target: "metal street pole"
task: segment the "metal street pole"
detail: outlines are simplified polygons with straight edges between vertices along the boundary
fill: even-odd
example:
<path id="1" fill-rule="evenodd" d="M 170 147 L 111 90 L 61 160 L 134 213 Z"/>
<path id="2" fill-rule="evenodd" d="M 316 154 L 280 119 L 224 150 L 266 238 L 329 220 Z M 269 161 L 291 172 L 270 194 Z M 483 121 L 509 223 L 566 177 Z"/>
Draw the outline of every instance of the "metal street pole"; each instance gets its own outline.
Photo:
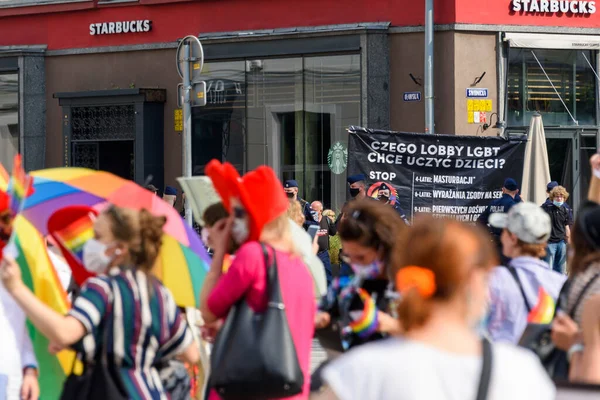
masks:
<path id="1" fill-rule="evenodd" d="M 183 164 L 182 165 L 182 173 L 183 177 L 192 177 L 192 160 L 191 131 L 192 127 L 191 120 L 191 99 L 192 85 L 190 77 L 190 71 L 191 65 L 190 44 L 186 41 L 184 44 L 184 67 L 182 68 L 184 92 L 183 113 L 182 153 Z M 186 197 L 185 206 L 185 219 L 191 227 L 193 223 L 192 212 L 189 202 Z"/>
<path id="2" fill-rule="evenodd" d="M 425 115 L 425 132 L 435 134 L 434 121 L 434 53 L 434 22 L 433 18 L 434 4 L 434 0 L 425 0 L 425 24 L 424 28 L 425 38 L 425 44 L 424 55 L 425 53 L 424 66 L 425 67 L 424 76 Z"/>

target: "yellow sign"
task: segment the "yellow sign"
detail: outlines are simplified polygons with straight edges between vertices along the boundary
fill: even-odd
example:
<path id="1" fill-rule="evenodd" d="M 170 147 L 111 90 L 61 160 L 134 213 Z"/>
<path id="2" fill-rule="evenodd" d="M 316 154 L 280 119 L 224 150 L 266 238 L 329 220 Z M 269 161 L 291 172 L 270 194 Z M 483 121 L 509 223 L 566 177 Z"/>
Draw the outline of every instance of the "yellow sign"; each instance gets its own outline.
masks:
<path id="1" fill-rule="evenodd" d="M 182 109 L 176 109 L 174 112 L 174 130 L 177 132 L 182 132 L 183 130 L 183 114 Z"/>
<path id="2" fill-rule="evenodd" d="M 204 92 L 197 92 L 197 98 L 199 99 L 203 99 L 204 97 Z"/>
<path id="3" fill-rule="evenodd" d="M 193 63 L 193 69 L 195 70 L 199 70 L 200 68 L 200 63 Z"/>
<path id="4" fill-rule="evenodd" d="M 487 120 L 487 113 L 491 112 L 493 107 L 492 99 L 467 99 L 467 123 L 472 124 L 485 123 Z"/>

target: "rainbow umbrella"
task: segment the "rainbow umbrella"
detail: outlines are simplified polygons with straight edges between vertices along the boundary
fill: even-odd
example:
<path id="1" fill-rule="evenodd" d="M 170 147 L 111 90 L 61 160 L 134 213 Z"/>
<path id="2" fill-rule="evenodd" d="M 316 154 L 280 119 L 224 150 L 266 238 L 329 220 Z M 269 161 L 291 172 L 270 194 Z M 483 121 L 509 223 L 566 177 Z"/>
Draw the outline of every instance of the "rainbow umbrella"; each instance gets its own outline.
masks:
<path id="1" fill-rule="evenodd" d="M 183 307 L 199 307 L 199 296 L 201 287 L 210 265 L 210 259 L 201 240 L 193 229 L 185 222 L 174 208 L 152 193 L 131 181 L 123 179 L 107 172 L 78 168 L 57 168 L 37 171 L 30 174 L 34 179 L 33 194 L 25 199 L 22 214 L 45 237 L 48 233 L 48 221 L 55 212 L 68 206 L 88 206 L 100 209 L 110 203 L 122 207 L 137 209 L 145 208 L 155 215 L 165 216 L 167 220 L 164 229 L 165 233 L 159 259 L 155 268 L 155 273 L 171 291 L 177 304 Z"/>

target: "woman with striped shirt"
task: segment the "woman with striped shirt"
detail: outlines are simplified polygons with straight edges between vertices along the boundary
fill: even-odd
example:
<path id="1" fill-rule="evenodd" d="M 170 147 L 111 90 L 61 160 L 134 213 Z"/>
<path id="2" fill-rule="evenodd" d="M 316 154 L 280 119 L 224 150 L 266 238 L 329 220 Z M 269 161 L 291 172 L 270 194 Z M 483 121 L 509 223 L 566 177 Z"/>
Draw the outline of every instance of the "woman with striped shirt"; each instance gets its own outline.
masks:
<path id="1" fill-rule="evenodd" d="M 137 211 L 111 206 L 97 218 L 94 228 L 95 238 L 86 243 L 84 251 L 84 261 L 88 269 L 111 271 L 108 275 L 91 278 L 86 282 L 68 315 L 64 316 L 56 313 L 40 301 L 22 282 L 19 268 L 13 260 L 5 258 L 0 269 L 0 275 L 6 288 L 23 309 L 33 324 L 57 347 L 68 347 L 78 342 L 82 337 L 87 361 L 93 360 L 96 351 L 106 352 L 109 363 L 117 369 L 130 399 L 167 399 L 156 365 L 165 360 L 179 355 L 182 360 L 189 363 L 198 363 L 199 352 L 193 341 L 192 334 L 176 305 L 171 294 L 151 273 L 161 245 L 162 229 L 166 221 L 164 217 L 155 217 L 145 210 Z"/>

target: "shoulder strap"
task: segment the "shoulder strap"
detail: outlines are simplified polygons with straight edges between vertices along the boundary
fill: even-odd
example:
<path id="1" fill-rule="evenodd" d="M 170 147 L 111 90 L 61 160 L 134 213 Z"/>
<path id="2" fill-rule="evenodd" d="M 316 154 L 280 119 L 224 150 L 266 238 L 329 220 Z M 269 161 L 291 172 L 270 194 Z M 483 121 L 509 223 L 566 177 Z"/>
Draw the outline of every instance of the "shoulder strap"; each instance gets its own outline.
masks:
<path id="1" fill-rule="evenodd" d="M 523 288 L 517 272 L 515 268 L 509 265 L 503 266 L 508 269 L 511 275 L 512 275 L 518 286 L 520 291 L 528 313 L 531 312 L 531 308 L 529 304 Z"/>
<path id="2" fill-rule="evenodd" d="M 268 306 L 282 309 L 284 308 L 278 275 L 278 268 L 275 249 L 261 242 L 261 246 L 265 262 L 267 280 L 268 300 Z M 271 263 L 269 263 L 269 251 L 266 246 L 268 246 L 273 256 Z"/>
<path id="3" fill-rule="evenodd" d="M 577 298 L 573 306 L 570 311 L 569 315 L 573 320 L 577 309 L 583 299 L 585 294 L 587 291 L 591 286 L 600 276 L 600 272 L 598 272 L 589 280 L 580 293 Z"/>
<path id="4" fill-rule="evenodd" d="M 491 378 L 492 366 L 492 350 L 490 342 L 485 338 L 482 339 L 483 356 L 483 360 L 481 373 L 479 383 L 476 400 L 486 400 L 488 396 L 490 382 Z"/>

